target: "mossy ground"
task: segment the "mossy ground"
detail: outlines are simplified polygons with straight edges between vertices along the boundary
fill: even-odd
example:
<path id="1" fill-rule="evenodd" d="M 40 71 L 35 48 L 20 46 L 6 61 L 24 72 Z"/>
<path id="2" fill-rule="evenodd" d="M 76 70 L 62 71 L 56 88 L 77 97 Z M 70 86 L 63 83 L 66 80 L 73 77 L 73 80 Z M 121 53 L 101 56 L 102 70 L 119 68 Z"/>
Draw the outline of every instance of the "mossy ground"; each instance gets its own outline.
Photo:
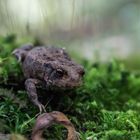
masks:
<path id="1" fill-rule="evenodd" d="M 140 140 L 140 83 L 140 75 L 129 71 L 123 65 L 116 61 L 112 61 L 106 64 L 93 63 L 85 60 L 80 61 L 84 66 L 86 71 L 83 80 L 83 84 L 80 88 L 60 93 L 52 92 L 54 93 L 48 93 L 46 98 L 48 104 L 47 107 L 47 111 L 58 110 L 63 112 L 69 117 L 79 133 L 81 140 Z M 35 119 L 35 116 L 38 112 L 37 108 L 30 103 L 24 88 L 23 77 L 22 72 L 19 65 L 15 59 L 10 55 L 13 49 L 19 46 L 20 42 L 18 43 L 15 38 L 15 36 L 9 36 L 4 38 L 0 38 L 0 127 L 0 133 L 18 133 L 30 138 L 30 136 Z M 61 140 L 65 139 L 67 131 L 63 127 L 55 125 L 45 131 L 44 135 L 46 136 L 48 140 Z M 39 90 L 39 92 L 44 92 L 43 90 Z"/>

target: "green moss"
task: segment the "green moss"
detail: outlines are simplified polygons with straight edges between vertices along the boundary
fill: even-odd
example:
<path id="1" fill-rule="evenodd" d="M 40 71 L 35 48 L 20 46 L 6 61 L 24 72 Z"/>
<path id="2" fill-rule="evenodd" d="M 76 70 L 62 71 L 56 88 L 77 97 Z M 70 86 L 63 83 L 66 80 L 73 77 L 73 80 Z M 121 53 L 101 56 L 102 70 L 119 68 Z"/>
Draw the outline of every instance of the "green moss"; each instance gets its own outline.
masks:
<path id="1" fill-rule="evenodd" d="M 48 94 L 47 100 L 49 101 L 51 94 L 58 97 L 56 101 L 54 97 L 49 103 L 47 107 L 47 111 L 58 110 L 64 112 L 71 120 L 80 134 L 82 140 L 140 140 L 140 102 L 139 104 L 140 98 L 140 74 L 135 74 L 127 70 L 123 65 L 118 62 L 113 60 L 107 64 L 103 64 L 88 62 L 86 59 L 80 62 L 82 62 L 85 67 L 86 74 L 83 79 L 83 84 L 80 88 L 66 92 L 61 94 L 53 93 Z M 4 133 L 9 133 L 13 132 L 22 134 L 28 137 L 31 132 L 31 129 L 35 120 L 34 116 L 39 112 L 29 101 L 24 89 L 11 90 L 4 89 L 1 86 L 0 93 L 0 123 L 3 127 L 0 131 Z M 20 43 L 17 43 L 15 38 L 5 39 L 4 38 L 0 40 L 1 50 L 2 48 L 3 52 L 0 51 L 0 76 L 2 84 L 7 83 L 7 85 L 11 82 L 15 84 L 21 79 L 23 79 L 22 73 L 18 63 L 10 54 L 13 49 L 19 46 Z M 65 139 L 66 135 L 66 131 L 62 126 L 56 125 L 46 130 L 44 135 L 49 139 L 60 139 L 58 140 Z M 18 79 L 17 81 L 14 79 Z"/>

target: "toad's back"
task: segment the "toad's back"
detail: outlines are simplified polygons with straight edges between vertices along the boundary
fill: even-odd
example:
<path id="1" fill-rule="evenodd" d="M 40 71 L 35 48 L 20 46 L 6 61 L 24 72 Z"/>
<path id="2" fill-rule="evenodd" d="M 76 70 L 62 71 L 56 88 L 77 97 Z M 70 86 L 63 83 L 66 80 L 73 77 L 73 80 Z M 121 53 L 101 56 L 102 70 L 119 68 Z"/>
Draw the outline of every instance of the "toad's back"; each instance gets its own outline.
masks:
<path id="1" fill-rule="evenodd" d="M 65 49 L 60 48 L 48 47 L 36 47 L 34 48 L 27 53 L 25 58 L 22 64 L 23 70 L 23 74 L 24 72 L 25 77 L 30 78 L 28 77 L 38 78 L 43 77 L 44 72 L 44 68 L 43 67 L 44 63 L 50 62 L 52 63 L 54 61 L 71 61 L 70 57 L 69 56 L 64 50 Z"/>
<path id="2" fill-rule="evenodd" d="M 34 48 L 30 51 L 28 53 L 26 57 L 27 60 L 29 57 L 33 59 L 34 60 L 47 60 L 45 61 L 52 60 L 52 61 L 60 58 L 71 60 L 70 59 L 68 55 L 64 50 L 65 49 L 60 48 L 48 47 L 36 47 Z"/>

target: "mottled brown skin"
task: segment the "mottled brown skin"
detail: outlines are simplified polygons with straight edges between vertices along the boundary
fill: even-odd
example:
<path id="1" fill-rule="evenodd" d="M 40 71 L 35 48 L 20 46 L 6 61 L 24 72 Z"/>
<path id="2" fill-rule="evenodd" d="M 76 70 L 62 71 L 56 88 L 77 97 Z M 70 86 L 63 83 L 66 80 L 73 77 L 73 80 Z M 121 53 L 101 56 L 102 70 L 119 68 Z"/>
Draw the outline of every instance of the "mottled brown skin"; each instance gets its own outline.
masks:
<path id="1" fill-rule="evenodd" d="M 45 88 L 51 87 L 55 87 L 67 89 L 68 88 L 73 88 L 79 86 L 81 83 L 81 78 L 82 78 L 84 74 L 84 70 L 82 66 L 72 61 L 68 54 L 66 53 L 64 49 L 60 48 L 48 47 L 41 46 L 35 47 L 30 44 L 28 44 L 14 50 L 13 53 L 21 64 L 24 75 L 26 77 L 25 86 L 27 90 L 28 95 L 30 99 L 35 105 L 39 107 L 40 112 L 45 111 L 45 107 L 38 101 L 36 86 L 39 85 L 44 85 L 47 87 Z M 49 113 L 45 113 L 39 116 L 38 117 L 32 132 L 32 140 L 43 140 L 41 137 L 44 130 L 46 128 L 50 126 L 55 123 L 61 124 L 62 125 L 67 128 L 68 132 L 68 135 L 67 140 L 74 140 L 78 139 L 75 129 L 73 125 L 63 113 L 56 111 L 54 111 Z"/>
<path id="2" fill-rule="evenodd" d="M 22 68 L 25 78 L 26 76 L 25 86 L 27 90 L 28 95 L 30 99 L 35 105 L 39 107 L 40 112 L 45 111 L 45 108 L 38 100 L 36 88 L 37 85 L 44 85 L 47 87 L 45 88 L 51 87 L 55 87 L 67 89 L 68 88 L 73 88 L 79 86 L 81 83 L 81 78 L 82 78 L 84 74 L 84 70 L 82 66 L 72 61 L 68 54 L 66 53 L 64 49 L 60 48 L 51 47 L 37 46 L 35 47 L 29 44 L 25 45 L 23 45 L 23 46 L 14 50 L 13 53 L 21 63 Z"/>

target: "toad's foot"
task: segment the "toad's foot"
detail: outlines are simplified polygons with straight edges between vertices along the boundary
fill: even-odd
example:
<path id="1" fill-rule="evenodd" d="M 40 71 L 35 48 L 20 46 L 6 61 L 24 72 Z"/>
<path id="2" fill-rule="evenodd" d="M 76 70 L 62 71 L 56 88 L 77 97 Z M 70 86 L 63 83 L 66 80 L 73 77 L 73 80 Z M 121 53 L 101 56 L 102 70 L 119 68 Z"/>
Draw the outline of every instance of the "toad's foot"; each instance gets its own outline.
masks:
<path id="1" fill-rule="evenodd" d="M 28 95 L 30 99 L 34 104 L 35 105 L 38 107 L 40 112 L 38 113 L 41 114 L 42 112 L 46 112 L 45 106 L 40 103 L 38 99 L 36 87 L 36 85 L 40 84 L 41 81 L 40 81 L 36 79 L 34 79 L 30 78 L 25 81 L 25 86 L 27 90 Z"/>
<path id="2" fill-rule="evenodd" d="M 41 115 L 41 114 L 46 112 L 45 106 L 40 103 L 40 104 L 37 105 L 39 109 L 39 113 L 35 115 L 37 116 L 36 117 L 40 115 Z"/>
<path id="3" fill-rule="evenodd" d="M 45 112 L 46 112 L 45 106 L 41 104 L 39 104 L 39 107 L 38 105 L 40 113 Z"/>
<path id="4" fill-rule="evenodd" d="M 57 111 L 53 111 L 53 112 L 41 114 L 37 119 L 34 127 L 32 133 L 32 140 L 37 140 L 41 139 L 42 134 L 45 128 L 47 128 L 55 123 L 63 125 L 68 131 L 68 135 L 67 140 L 78 140 L 77 134 L 75 129 L 73 125 L 67 117 L 62 113 Z"/>

